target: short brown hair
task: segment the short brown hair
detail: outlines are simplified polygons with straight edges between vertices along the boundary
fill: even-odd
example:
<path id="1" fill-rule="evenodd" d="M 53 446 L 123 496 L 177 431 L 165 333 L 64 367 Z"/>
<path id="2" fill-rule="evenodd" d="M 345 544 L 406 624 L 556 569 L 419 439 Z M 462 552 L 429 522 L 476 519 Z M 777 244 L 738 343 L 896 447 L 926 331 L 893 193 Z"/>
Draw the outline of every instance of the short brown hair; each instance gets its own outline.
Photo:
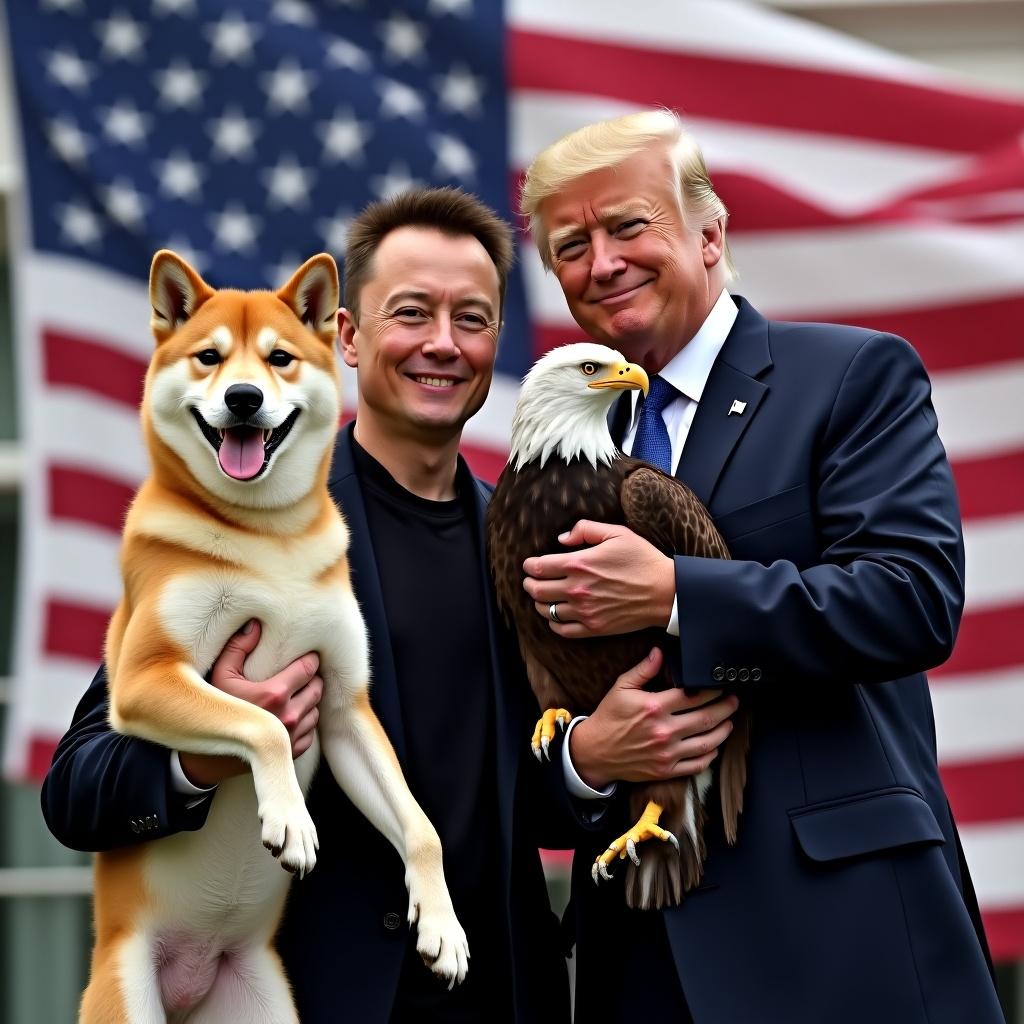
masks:
<path id="1" fill-rule="evenodd" d="M 355 218 L 348 230 L 344 263 L 344 305 L 357 320 L 359 295 L 372 271 L 372 262 L 377 249 L 388 234 L 403 227 L 417 227 L 435 229 L 449 236 L 473 236 L 481 243 L 497 270 L 499 282 L 500 309 L 503 305 L 508 275 L 514 260 L 512 230 L 506 222 L 475 196 L 455 187 L 414 189 L 370 204 Z"/>

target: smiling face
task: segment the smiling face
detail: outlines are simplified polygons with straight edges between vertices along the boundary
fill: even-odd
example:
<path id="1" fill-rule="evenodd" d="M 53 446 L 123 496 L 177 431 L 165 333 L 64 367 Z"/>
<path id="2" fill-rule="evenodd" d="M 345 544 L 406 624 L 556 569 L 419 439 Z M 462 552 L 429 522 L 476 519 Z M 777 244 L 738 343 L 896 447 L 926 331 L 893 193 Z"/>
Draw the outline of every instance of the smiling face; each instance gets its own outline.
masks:
<path id="1" fill-rule="evenodd" d="M 470 235 L 450 236 L 434 229 L 404 227 L 388 233 L 374 253 L 372 271 L 360 294 L 358 321 L 346 310 L 339 325 L 344 362 L 357 369 L 359 390 L 357 419 L 361 429 L 378 435 L 395 433 L 428 444 L 444 444 L 459 436 L 466 421 L 482 407 L 491 382 L 499 328 L 499 282 L 497 270 L 481 243 Z"/>
<path id="2" fill-rule="evenodd" d="M 575 320 L 591 338 L 618 349 L 653 373 L 659 371 L 702 325 L 722 289 L 712 271 L 723 255 L 721 225 L 716 222 L 697 232 L 686 225 L 673 184 L 671 163 L 664 145 L 655 145 L 631 156 L 615 166 L 582 175 L 542 202 L 538 211 L 546 233 L 552 266 Z"/>

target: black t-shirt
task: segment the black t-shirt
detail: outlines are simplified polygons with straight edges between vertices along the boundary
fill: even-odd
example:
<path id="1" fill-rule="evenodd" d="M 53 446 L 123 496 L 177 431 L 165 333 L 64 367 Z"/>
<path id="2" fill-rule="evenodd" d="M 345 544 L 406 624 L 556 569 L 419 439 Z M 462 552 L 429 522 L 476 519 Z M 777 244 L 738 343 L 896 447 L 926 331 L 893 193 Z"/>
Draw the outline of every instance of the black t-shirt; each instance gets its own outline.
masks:
<path id="1" fill-rule="evenodd" d="M 415 949 L 415 933 L 410 935 L 391 1023 L 497 1021 L 506 1020 L 512 989 L 498 843 L 494 741 L 494 685 L 485 607 L 484 570 L 474 507 L 474 480 L 461 461 L 456 480 L 456 499 L 432 502 L 403 489 L 382 466 L 352 440 L 381 587 L 402 712 L 405 742 L 405 773 L 409 788 L 439 833 L 444 851 L 445 875 L 457 914 L 468 935 L 471 959 L 467 981 L 450 991 L 423 965 Z"/>

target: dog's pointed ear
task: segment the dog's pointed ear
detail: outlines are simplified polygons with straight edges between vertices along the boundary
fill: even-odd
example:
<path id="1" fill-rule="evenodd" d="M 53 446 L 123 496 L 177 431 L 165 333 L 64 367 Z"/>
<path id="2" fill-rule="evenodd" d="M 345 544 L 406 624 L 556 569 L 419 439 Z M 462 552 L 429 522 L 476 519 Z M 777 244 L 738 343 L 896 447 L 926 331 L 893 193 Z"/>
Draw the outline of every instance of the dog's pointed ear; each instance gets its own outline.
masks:
<path id="1" fill-rule="evenodd" d="M 186 322 L 213 293 L 212 289 L 184 259 L 172 251 L 164 249 L 155 254 L 151 265 L 149 289 L 152 310 L 151 328 L 158 344 L 162 342 Z"/>
<path id="2" fill-rule="evenodd" d="M 339 276 L 333 256 L 322 252 L 306 261 L 277 293 L 277 297 L 288 305 L 303 322 L 326 343 L 333 346 L 337 336 L 335 319 L 339 301 Z"/>

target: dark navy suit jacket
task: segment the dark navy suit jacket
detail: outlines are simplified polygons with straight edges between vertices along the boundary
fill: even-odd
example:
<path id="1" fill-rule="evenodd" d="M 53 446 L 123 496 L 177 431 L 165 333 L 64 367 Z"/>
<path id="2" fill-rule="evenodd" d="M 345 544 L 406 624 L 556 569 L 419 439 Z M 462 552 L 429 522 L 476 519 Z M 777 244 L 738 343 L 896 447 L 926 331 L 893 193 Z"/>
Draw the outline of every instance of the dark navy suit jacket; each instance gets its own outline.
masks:
<path id="1" fill-rule="evenodd" d="M 321 856 L 313 873 L 292 887 L 277 944 L 294 990 L 303 1024 L 345 1021 L 387 1022 L 408 937 L 403 863 L 393 848 L 355 809 L 324 766 L 313 782 L 307 801 L 318 828 Z M 561 935 L 549 906 L 537 847 L 568 845 L 571 813 L 558 787 L 549 787 L 528 749 L 537 709 L 511 637 L 501 625 L 494 604 L 481 539 L 482 592 L 487 594 L 496 713 L 494 730 L 504 916 L 495 919 L 495 928 L 507 929 L 514 982 L 514 1011 L 520 1023 L 568 1021 L 568 991 Z M 202 827 L 210 801 L 191 809 L 170 785 L 167 749 L 112 732 L 107 721 L 106 679 L 102 668 L 76 711 L 72 726 L 60 743 L 42 791 L 43 813 L 53 834 L 65 845 L 82 850 L 106 849 Z M 346 516 L 351 535 L 349 558 L 354 587 L 371 637 L 372 676 L 371 701 L 401 761 L 404 755 L 404 729 L 382 595 L 352 451 L 350 427 L 338 434 L 329 489 Z M 491 488 L 477 480 L 476 508 L 479 537 Z"/>
<path id="2" fill-rule="evenodd" d="M 937 768 L 933 715 L 923 670 L 945 661 L 952 649 L 963 605 L 964 555 L 956 490 L 936 428 L 927 376 L 913 348 L 897 337 L 833 325 L 768 322 L 740 298 L 739 315 L 709 376 L 676 473 L 707 503 L 732 552 L 732 561 L 676 557 L 682 677 L 685 686 L 734 688 L 754 716 L 745 805 L 736 847 L 727 847 L 714 820 L 703 885 L 662 917 L 677 971 L 696 1024 L 983 1024 L 1002 1022 L 971 887 Z M 607 828 L 577 849 L 572 908 L 577 936 L 577 1024 L 608 1020 L 602 1009 L 616 980 L 607 937 L 621 917 L 621 881 L 596 889 L 589 877 L 590 858 L 607 843 Z M 621 438 L 628 409 L 623 404 L 612 427 Z"/>

